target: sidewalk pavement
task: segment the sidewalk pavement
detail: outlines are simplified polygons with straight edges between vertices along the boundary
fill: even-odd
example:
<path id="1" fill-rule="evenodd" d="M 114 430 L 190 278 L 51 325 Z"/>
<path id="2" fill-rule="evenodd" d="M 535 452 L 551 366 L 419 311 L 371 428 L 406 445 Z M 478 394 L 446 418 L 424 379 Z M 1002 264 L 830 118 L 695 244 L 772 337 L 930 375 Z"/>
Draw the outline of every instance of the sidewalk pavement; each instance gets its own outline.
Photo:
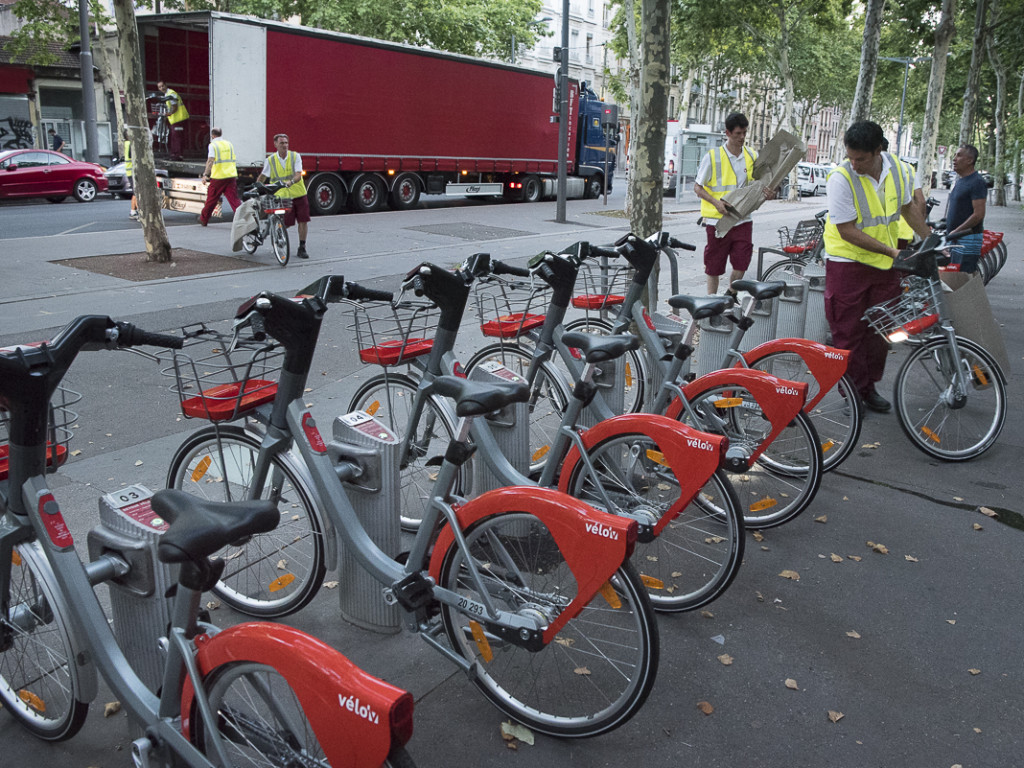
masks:
<path id="1" fill-rule="evenodd" d="M 1011 261 L 988 289 L 1010 351 L 1009 422 L 998 444 L 982 460 L 961 466 L 935 463 L 909 446 L 893 416 L 868 415 L 861 438 L 863 447 L 825 481 L 812 509 L 783 528 L 748 537 L 745 563 L 731 589 L 704 613 L 660 617 L 661 668 L 646 708 L 621 729 L 596 739 L 569 742 L 543 737 L 512 752 L 500 736 L 502 717 L 457 670 L 413 636 L 378 636 L 338 620 L 338 591 L 325 589 L 308 608 L 286 620 L 334 645 L 367 670 L 411 691 L 416 699 L 416 729 L 409 751 L 421 768 L 530 765 L 545 768 L 640 765 L 656 768 L 693 764 L 708 768 L 820 766 L 1004 766 L 1018 763 L 1024 660 L 1015 639 L 1024 625 L 1019 572 L 1024 484 L 1012 468 L 1024 447 L 1024 400 L 1019 387 L 1024 338 L 1020 328 L 1024 275 L 1015 244 L 1024 242 L 1024 214 L 1018 208 L 990 209 L 987 224 L 1006 233 Z M 231 272 L 139 284 L 51 265 L 46 257 L 139 251 L 138 232 L 19 240 L 0 255 L 0 268 L 9 278 L 0 289 L 0 342 L 58 326 L 77 314 L 100 311 L 147 321 L 147 330 L 170 330 L 186 319 L 225 320 L 238 300 L 260 290 L 294 290 L 331 271 L 378 287 L 393 288 L 395 277 L 425 259 L 448 266 L 479 250 L 510 261 L 581 239 L 608 243 L 629 229 L 626 219 L 605 217 L 599 200 L 569 203 L 569 224 L 554 223 L 554 204 L 461 207 L 314 219 L 309 240 L 311 262 L 257 266 Z M 83 451 L 51 481 L 67 509 L 80 545 L 95 518 L 96 496 L 131 483 L 162 487 L 168 459 L 184 433 L 202 425 L 175 418 L 155 365 L 135 356 L 83 355 L 73 372 L 85 395 L 73 447 Z M 111 768 L 131 765 L 125 716 L 103 717 L 104 688 L 81 735 L 64 744 L 40 745 L 0 713 L 0 742 L 10 763 Z M 328 315 L 309 388 L 308 401 L 324 435 L 361 380 L 376 372 L 356 365 L 346 322 Z M 776 245 L 775 229 L 809 217 L 825 205 L 821 197 L 796 203 L 768 202 L 755 217 L 755 245 Z M 175 228 L 173 245 L 226 255 L 229 224 Z M 666 228 L 685 241 L 703 242 L 694 210 L 666 198 Z M 703 293 L 699 252 L 683 256 L 682 291 Z M 213 613 L 222 626 L 245 619 L 222 608 Z M 995 520 L 975 513 L 983 505 L 998 511 Z M 885 544 L 891 555 L 871 550 L 867 541 Z M 697 702 L 711 702 L 713 714 L 701 714 Z M 779 578 L 783 570 L 799 572 L 799 580 Z M 886 386 L 899 366 L 891 361 Z"/>

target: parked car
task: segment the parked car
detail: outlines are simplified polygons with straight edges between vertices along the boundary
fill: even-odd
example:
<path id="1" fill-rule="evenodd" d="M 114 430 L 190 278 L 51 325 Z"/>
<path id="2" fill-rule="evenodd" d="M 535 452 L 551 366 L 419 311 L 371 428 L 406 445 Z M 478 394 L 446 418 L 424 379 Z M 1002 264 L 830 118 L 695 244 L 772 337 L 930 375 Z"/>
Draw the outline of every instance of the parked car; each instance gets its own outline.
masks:
<path id="1" fill-rule="evenodd" d="M 942 184 L 944 188 L 951 189 L 956 180 L 957 176 L 956 172 L 951 169 L 943 171 L 942 178 Z"/>
<path id="2" fill-rule="evenodd" d="M 979 171 L 986 184 L 987 188 L 994 188 L 994 177 L 989 172 L 985 171 Z"/>
<path id="3" fill-rule="evenodd" d="M 826 168 L 820 165 L 806 162 L 801 162 L 797 164 L 797 173 L 799 189 L 800 194 L 814 196 L 825 192 L 825 188 L 828 171 Z"/>
<path id="4" fill-rule="evenodd" d="M 108 182 L 108 190 L 112 196 L 128 199 L 132 197 L 134 191 L 133 186 L 132 177 L 125 173 L 125 163 L 121 162 L 113 166 L 106 171 L 105 175 Z M 168 177 L 167 171 L 163 169 L 157 169 L 155 174 L 159 177 Z"/>
<path id="5" fill-rule="evenodd" d="M 59 152 L 37 149 L 14 149 L 0 152 L 0 198 L 43 197 L 57 204 L 72 194 L 80 203 L 94 200 L 99 192 L 107 191 L 108 181 L 101 166 L 91 163 L 76 161 Z"/>

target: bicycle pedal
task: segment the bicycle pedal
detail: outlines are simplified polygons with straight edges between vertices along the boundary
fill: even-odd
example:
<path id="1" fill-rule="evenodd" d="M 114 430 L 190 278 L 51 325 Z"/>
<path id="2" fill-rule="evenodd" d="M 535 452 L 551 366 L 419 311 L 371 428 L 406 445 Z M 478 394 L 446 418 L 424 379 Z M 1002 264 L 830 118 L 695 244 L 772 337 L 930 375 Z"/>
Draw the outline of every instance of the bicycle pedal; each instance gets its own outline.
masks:
<path id="1" fill-rule="evenodd" d="M 387 594 L 404 609 L 411 612 L 427 607 L 433 600 L 433 584 L 431 580 L 418 573 L 414 573 L 407 576 L 387 590 Z"/>

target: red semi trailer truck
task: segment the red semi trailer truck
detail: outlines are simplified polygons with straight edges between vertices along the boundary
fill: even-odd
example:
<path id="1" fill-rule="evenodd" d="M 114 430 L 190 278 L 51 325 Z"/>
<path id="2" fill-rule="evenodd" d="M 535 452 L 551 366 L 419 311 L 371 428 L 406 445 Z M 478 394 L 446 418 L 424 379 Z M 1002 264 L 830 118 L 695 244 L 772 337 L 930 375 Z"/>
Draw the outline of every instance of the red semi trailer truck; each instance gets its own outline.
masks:
<path id="1" fill-rule="evenodd" d="M 386 204 L 398 210 L 414 207 L 423 194 L 502 196 L 510 200 L 534 201 L 554 195 L 558 168 L 558 133 L 551 75 L 480 59 L 236 15 L 205 11 L 145 16 L 138 19 L 147 89 L 163 80 L 181 96 L 191 116 L 185 124 L 184 162 L 158 161 L 174 175 L 199 175 L 207 150 L 209 127 L 218 126 L 235 148 L 241 176 L 254 177 L 273 148 L 272 135 L 287 132 L 292 148 L 302 155 L 312 211 L 321 214 L 377 210 Z M 615 165 L 616 107 L 602 103 L 585 84 L 571 82 L 567 197 L 595 197 L 611 186 Z"/>

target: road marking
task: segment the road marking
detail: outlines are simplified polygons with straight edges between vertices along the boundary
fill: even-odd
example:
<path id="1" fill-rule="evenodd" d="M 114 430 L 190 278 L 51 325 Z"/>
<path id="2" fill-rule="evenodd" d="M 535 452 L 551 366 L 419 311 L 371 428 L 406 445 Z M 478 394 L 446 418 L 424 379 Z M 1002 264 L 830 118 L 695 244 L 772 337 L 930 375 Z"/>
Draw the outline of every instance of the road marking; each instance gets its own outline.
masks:
<path id="1" fill-rule="evenodd" d="M 58 236 L 73 233 L 77 231 L 94 225 L 98 223 L 98 222 L 93 221 L 65 231 L 57 233 Z"/>

